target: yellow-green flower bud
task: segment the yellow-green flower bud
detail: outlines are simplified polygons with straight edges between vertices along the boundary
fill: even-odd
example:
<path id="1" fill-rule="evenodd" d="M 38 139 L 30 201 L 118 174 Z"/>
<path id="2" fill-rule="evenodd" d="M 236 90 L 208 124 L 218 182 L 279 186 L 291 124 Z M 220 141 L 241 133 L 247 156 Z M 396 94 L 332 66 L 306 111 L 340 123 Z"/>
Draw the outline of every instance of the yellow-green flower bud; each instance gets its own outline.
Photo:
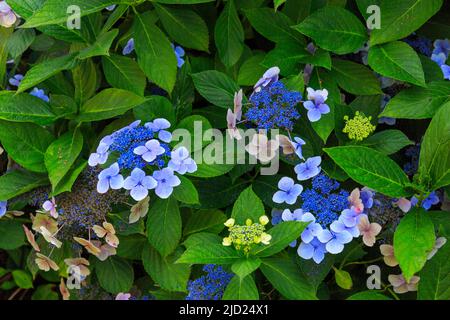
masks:
<path id="1" fill-rule="evenodd" d="M 347 116 L 344 117 L 346 124 L 342 132 L 348 134 L 349 139 L 359 141 L 361 141 L 368 137 L 376 128 L 376 126 L 372 125 L 370 121 L 371 121 L 372 117 L 367 117 L 363 114 L 358 111 L 355 114 L 354 118 L 351 119 Z"/>

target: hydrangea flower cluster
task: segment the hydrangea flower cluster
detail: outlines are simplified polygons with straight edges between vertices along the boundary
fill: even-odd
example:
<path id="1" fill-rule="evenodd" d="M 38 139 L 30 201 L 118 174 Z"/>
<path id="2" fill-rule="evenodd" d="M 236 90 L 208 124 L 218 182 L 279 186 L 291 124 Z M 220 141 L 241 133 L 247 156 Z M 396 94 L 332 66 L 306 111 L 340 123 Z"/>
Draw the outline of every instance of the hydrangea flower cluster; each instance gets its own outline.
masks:
<path id="1" fill-rule="evenodd" d="M 188 292 L 189 292 L 185 300 L 220 300 L 222 297 L 226 287 L 232 279 L 233 274 L 225 271 L 221 266 L 209 264 L 203 267 L 203 271 L 208 273 L 193 281 L 189 281 L 187 288 Z"/>
<path id="2" fill-rule="evenodd" d="M 102 194 L 110 189 L 117 190 L 123 188 L 130 191 L 131 197 L 137 201 L 144 199 L 148 194 L 149 190 L 155 189 L 156 195 L 164 199 L 170 196 L 174 188 L 182 183 L 175 173 L 182 174 L 195 172 L 198 168 L 185 146 L 172 150 L 168 144 L 172 138 L 171 132 L 167 131 L 171 124 L 166 119 L 158 118 L 141 126 L 138 120 L 106 137 L 101 140 L 95 153 L 91 154 L 89 158 L 89 166 L 105 165 L 107 161 L 115 161 L 108 167 L 102 170 L 98 177 L 97 191 Z M 124 175 L 129 173 L 128 177 L 124 178 Z"/>
<path id="3" fill-rule="evenodd" d="M 126 197 L 118 191 L 111 192 L 99 195 L 97 191 L 97 177 L 100 171 L 100 168 L 86 168 L 80 175 L 74 185 L 71 192 L 63 193 L 55 197 L 56 199 L 49 200 L 49 196 L 50 190 L 45 188 L 37 188 L 31 195 L 31 205 L 43 208 L 45 212 L 48 212 L 56 219 L 59 226 L 64 226 L 58 234 L 63 238 L 71 239 L 74 236 L 84 236 L 88 235 L 88 230 L 95 225 L 101 225 L 108 213 L 110 213 L 113 206 L 126 201 Z"/>
<path id="4" fill-rule="evenodd" d="M 301 235 L 302 241 L 297 250 L 299 256 L 305 259 L 313 259 L 318 265 L 324 258 L 326 253 L 337 254 L 343 251 L 345 244 L 349 243 L 356 237 L 363 236 L 363 240 L 366 245 L 371 246 L 375 243 L 375 237 L 381 230 L 381 226 L 375 223 L 370 223 L 365 210 L 372 208 L 374 192 L 365 187 L 361 192 L 356 188 L 350 196 L 346 190 L 339 190 L 340 184 L 336 181 L 331 179 L 324 174 L 321 174 L 312 179 L 312 188 L 304 191 L 300 196 L 302 200 L 302 207 L 293 211 L 286 209 L 281 214 L 281 219 L 279 219 L 280 212 L 276 211 L 271 223 L 279 223 L 283 221 L 295 221 L 310 222 Z M 290 245 L 296 246 L 296 241 Z"/>
<path id="5" fill-rule="evenodd" d="M 271 83 L 257 91 L 249 98 L 252 105 L 245 114 L 246 119 L 254 123 L 258 129 L 270 129 L 276 127 L 288 130 L 292 130 L 294 125 L 295 120 L 300 119 L 300 114 L 296 107 L 301 101 L 302 97 L 299 92 L 289 91 L 283 83 L 279 81 L 271 82 Z"/>
<path id="6" fill-rule="evenodd" d="M 432 40 L 422 36 L 418 36 L 414 34 L 409 37 L 407 37 L 404 41 L 417 51 L 422 54 L 428 57 L 432 56 L 432 47 L 433 45 Z"/>
<path id="7" fill-rule="evenodd" d="M 431 59 L 438 64 L 441 69 L 443 73 L 444 79 L 450 80 L 450 66 L 446 64 L 446 62 L 449 56 L 450 52 L 450 42 L 448 39 L 440 40 L 441 39 L 434 41 L 434 48 L 433 52 L 431 56 Z"/>
<path id="8" fill-rule="evenodd" d="M 355 115 L 351 120 L 348 116 L 344 116 L 344 119 L 346 122 L 343 132 L 348 134 L 349 139 L 359 141 L 361 141 L 368 137 L 371 133 L 375 131 L 376 128 L 377 127 L 371 124 L 371 116 L 367 117 L 362 113 L 356 111 Z"/>
<path id="9" fill-rule="evenodd" d="M 253 223 L 252 219 L 247 219 L 245 225 L 235 225 L 235 219 L 231 218 L 226 221 L 224 225 L 228 227 L 229 232 L 229 236 L 223 239 L 223 246 L 229 246 L 233 244 L 237 250 L 243 250 L 246 255 L 250 251 L 254 244 L 263 243 L 261 244 L 267 245 L 270 243 L 271 237 L 269 234 L 265 233 L 265 226 L 269 221 L 268 216 L 261 216 L 259 219 L 259 223 Z"/>
<path id="10" fill-rule="evenodd" d="M 312 179 L 312 188 L 304 190 L 301 196 L 302 202 L 302 209 L 306 212 L 310 212 L 314 214 L 317 222 L 324 228 L 328 227 L 330 224 L 338 218 L 340 212 L 348 208 L 348 200 L 349 192 L 343 189 L 339 190 L 340 184 L 336 181 L 331 179 L 323 173 Z"/>

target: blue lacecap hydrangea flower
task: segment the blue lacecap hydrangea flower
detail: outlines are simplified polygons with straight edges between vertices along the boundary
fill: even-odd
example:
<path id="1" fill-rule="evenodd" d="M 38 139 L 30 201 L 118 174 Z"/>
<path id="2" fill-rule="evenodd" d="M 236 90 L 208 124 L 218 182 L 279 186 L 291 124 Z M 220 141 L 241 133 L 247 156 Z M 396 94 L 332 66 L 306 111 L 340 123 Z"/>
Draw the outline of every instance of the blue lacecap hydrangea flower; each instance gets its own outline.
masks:
<path id="1" fill-rule="evenodd" d="M 316 218 L 316 222 L 322 225 L 323 228 L 328 227 L 333 221 L 337 220 L 340 213 L 345 209 L 347 209 L 349 204 L 348 199 L 349 193 L 345 190 L 339 190 L 340 184 L 336 181 L 331 179 L 324 174 L 321 174 L 312 179 L 312 188 L 304 190 L 300 196 L 302 200 L 302 207 L 303 211 L 313 213 Z"/>
<path id="2" fill-rule="evenodd" d="M 255 92 L 250 98 L 251 107 L 246 111 L 245 118 L 256 125 L 258 129 L 282 128 L 288 130 L 292 130 L 294 125 L 295 120 L 300 119 L 300 114 L 297 108 L 303 96 L 298 92 L 294 91 L 289 91 L 283 83 L 279 81 L 276 81 L 265 87 L 260 87 L 259 91 Z"/>
<path id="3" fill-rule="evenodd" d="M 202 270 L 208 273 L 195 280 L 189 282 L 187 288 L 189 292 L 185 300 L 220 300 L 222 297 L 225 289 L 231 280 L 233 276 L 233 274 L 227 272 L 220 266 L 210 264 L 204 266 Z"/>
<path id="4" fill-rule="evenodd" d="M 130 191 L 131 197 L 138 202 L 148 196 L 148 190 L 154 189 L 157 196 L 164 199 L 169 197 L 173 193 L 173 188 L 181 184 L 181 180 L 174 174 L 194 173 L 197 169 L 197 165 L 186 148 L 182 147 L 172 150 L 169 144 L 173 136 L 167 129 L 172 125 L 166 119 L 158 118 L 141 126 L 140 121 L 136 121 L 129 125 L 101 139 L 96 151 L 90 155 L 88 163 L 92 167 L 105 164 L 111 155 L 116 161 L 107 168 L 100 172 L 97 189 L 99 193 L 106 193 L 110 188 L 115 190 L 124 188 Z"/>

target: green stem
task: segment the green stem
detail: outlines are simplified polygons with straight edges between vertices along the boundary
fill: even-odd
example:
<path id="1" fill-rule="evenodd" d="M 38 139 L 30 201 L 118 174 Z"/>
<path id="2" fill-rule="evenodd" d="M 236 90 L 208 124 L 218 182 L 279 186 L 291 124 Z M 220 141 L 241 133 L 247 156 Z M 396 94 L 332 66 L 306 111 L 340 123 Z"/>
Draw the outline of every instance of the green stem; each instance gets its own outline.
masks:
<path id="1" fill-rule="evenodd" d="M 342 269 L 344 267 L 345 263 L 349 256 L 361 246 L 361 243 L 360 243 L 351 250 L 349 252 L 344 258 L 340 265 L 339 269 Z"/>
<path id="2" fill-rule="evenodd" d="M 380 257 L 375 259 L 364 261 L 354 262 L 346 263 L 344 267 L 346 266 L 353 265 L 368 264 L 373 263 L 379 261 L 383 259 L 383 257 Z"/>

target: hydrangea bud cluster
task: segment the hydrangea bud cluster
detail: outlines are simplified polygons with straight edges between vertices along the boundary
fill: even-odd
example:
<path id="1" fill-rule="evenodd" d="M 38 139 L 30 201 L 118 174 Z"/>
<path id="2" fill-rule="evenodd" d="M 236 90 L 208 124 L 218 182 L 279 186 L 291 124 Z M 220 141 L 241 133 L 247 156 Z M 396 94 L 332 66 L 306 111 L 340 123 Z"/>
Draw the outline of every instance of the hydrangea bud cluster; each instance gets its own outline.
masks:
<path id="1" fill-rule="evenodd" d="M 172 150 L 169 144 L 173 135 L 167 130 L 171 125 L 169 121 L 162 118 L 158 118 L 141 126 L 139 120 L 103 138 L 100 142 L 95 153 L 91 154 L 89 158 L 89 166 L 103 165 L 107 167 L 102 170 L 98 176 L 97 191 L 102 194 L 110 189 L 117 190 L 123 188 L 130 191 L 131 198 L 137 201 L 144 199 L 148 194 L 150 190 L 154 189 L 157 196 L 164 199 L 170 197 L 174 187 L 180 185 L 181 181 L 175 174 L 191 173 L 197 171 L 197 165 L 186 148 L 182 147 Z"/>
<path id="2" fill-rule="evenodd" d="M 225 226 L 227 226 L 229 231 L 229 236 L 223 239 L 223 246 L 229 246 L 233 244 L 237 250 L 243 250 L 247 254 L 255 244 L 261 244 L 268 245 L 271 239 L 271 235 L 265 233 L 265 226 L 269 221 L 268 216 L 262 216 L 259 218 L 259 222 L 255 223 L 250 219 L 246 219 L 245 225 L 235 225 L 235 219 L 231 218 L 225 222 Z"/>
<path id="3" fill-rule="evenodd" d="M 371 122 L 372 116 L 367 117 L 362 113 L 356 111 L 355 115 L 351 120 L 348 116 L 344 116 L 344 119 L 346 122 L 343 132 L 348 134 L 349 139 L 359 141 L 361 141 L 368 137 L 371 133 L 375 131 L 376 126 L 372 125 Z"/>

